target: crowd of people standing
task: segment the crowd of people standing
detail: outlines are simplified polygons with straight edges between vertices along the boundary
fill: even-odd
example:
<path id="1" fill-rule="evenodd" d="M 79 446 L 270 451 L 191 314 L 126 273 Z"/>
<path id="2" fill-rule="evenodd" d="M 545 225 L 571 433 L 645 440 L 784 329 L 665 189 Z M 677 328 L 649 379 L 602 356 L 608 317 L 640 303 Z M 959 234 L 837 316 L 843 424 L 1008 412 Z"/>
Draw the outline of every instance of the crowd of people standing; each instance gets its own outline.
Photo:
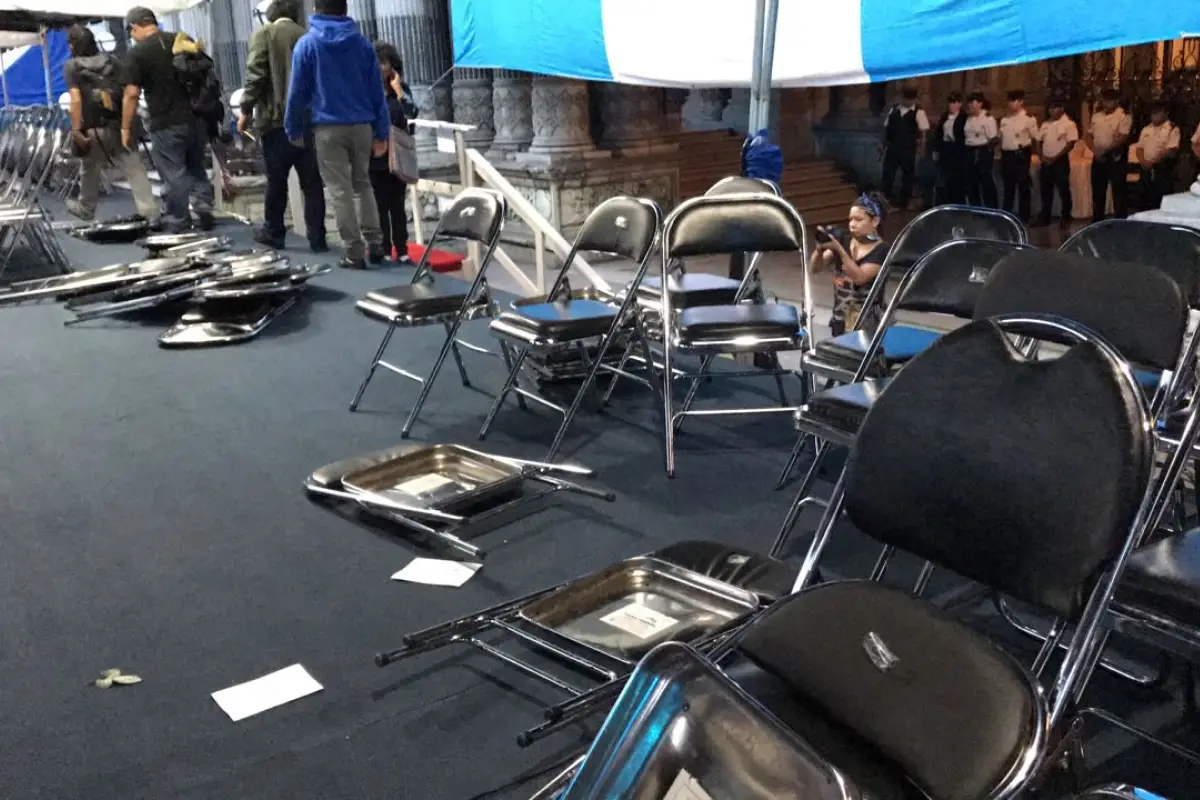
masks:
<path id="1" fill-rule="evenodd" d="M 345 251 L 340 266 L 359 269 L 388 260 L 395 251 L 398 262 L 407 262 L 406 188 L 392 152 L 395 129 L 407 132 L 417 111 L 403 77 L 402 57 L 386 42 L 369 43 L 349 16 L 346 0 L 318 0 L 305 28 L 300 0 L 273 0 L 251 40 L 236 130 L 260 142 L 267 182 L 262 225 L 254 231 L 256 241 L 279 249 L 286 245 L 285 213 L 290 171 L 295 170 L 302 190 L 307 241 L 313 252 L 326 252 L 326 191 Z M 153 11 L 137 6 L 125 16 L 126 29 L 133 44 L 123 58 L 100 52 L 91 31 L 78 25 L 67 32 L 71 58 L 63 66 L 71 102 L 72 144 L 83 165 L 80 196 L 68 204 L 69 212 L 85 220 L 95 217 L 100 170 L 107 164 L 121 171 L 131 184 L 138 213 L 154 225 L 173 230 L 213 227 L 213 186 L 207 175 L 206 146 L 218 135 L 224 112 L 212 59 L 186 33 L 163 31 Z M 165 185 L 162 213 L 137 147 L 148 137 L 152 160 Z M 147 112 L 144 132 L 138 106 L 144 97 Z"/>

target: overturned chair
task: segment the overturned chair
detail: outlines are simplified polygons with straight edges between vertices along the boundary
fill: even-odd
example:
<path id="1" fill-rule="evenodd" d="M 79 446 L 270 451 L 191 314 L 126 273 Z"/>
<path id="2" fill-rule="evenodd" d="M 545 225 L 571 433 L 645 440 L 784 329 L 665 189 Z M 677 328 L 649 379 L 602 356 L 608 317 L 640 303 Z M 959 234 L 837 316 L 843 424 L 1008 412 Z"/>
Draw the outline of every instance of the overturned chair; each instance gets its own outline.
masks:
<path id="1" fill-rule="evenodd" d="M 515 393 L 559 413 L 563 417 L 544 460 L 553 461 L 586 395 L 595 390 L 597 377 L 618 338 L 631 326 L 641 324 L 631 316 L 636 293 L 628 292 L 619 301 L 602 287 L 572 288 L 568 275 L 579 251 L 601 252 L 626 258 L 635 264 L 634 286 L 640 285 L 662 225 L 662 211 L 654 201 L 629 197 L 615 197 L 600 204 L 585 220 L 547 296 L 518 302 L 489 325 L 493 334 L 518 348 L 509 373 L 481 428 L 480 438 L 484 438 L 509 393 Z M 543 393 L 521 386 L 521 371 L 530 355 L 538 352 L 546 362 L 566 351 L 575 351 L 586 372 L 568 408 L 547 400 Z"/>
<path id="2" fill-rule="evenodd" d="M 304 482 L 308 496 L 335 506 L 338 511 L 356 521 L 379 521 L 471 559 L 484 560 L 486 551 L 469 540 L 537 509 L 555 492 L 564 491 L 612 502 L 616 497 L 609 491 L 577 483 L 572 478 L 589 478 L 595 474 L 586 467 L 513 459 L 456 445 L 407 443 L 335 462 L 314 471 Z"/>
<path id="3" fill-rule="evenodd" d="M 356 304 L 356 310 L 367 318 L 384 323 L 386 329 L 367 372 L 350 405 L 350 411 L 356 411 L 368 386 L 379 366 L 422 385 L 421 390 L 406 419 L 401 432 L 402 439 L 408 437 L 447 357 L 453 355 L 464 386 L 471 386 L 459 347 L 486 354 L 491 352 L 458 339 L 463 323 L 476 319 L 496 316 L 497 307 L 486 279 L 487 268 L 498 245 L 508 204 L 501 195 L 491 190 L 469 188 L 460 193 L 441 217 L 409 283 L 370 292 Z M 445 340 L 428 374 L 421 376 L 384 360 L 385 352 L 396 329 L 437 326 L 445 329 Z M 457 240 L 482 244 L 484 251 L 471 283 L 456 279 L 435 276 L 428 261 L 435 245 L 441 240 Z M 507 345 L 502 344 L 502 353 L 508 362 Z"/>

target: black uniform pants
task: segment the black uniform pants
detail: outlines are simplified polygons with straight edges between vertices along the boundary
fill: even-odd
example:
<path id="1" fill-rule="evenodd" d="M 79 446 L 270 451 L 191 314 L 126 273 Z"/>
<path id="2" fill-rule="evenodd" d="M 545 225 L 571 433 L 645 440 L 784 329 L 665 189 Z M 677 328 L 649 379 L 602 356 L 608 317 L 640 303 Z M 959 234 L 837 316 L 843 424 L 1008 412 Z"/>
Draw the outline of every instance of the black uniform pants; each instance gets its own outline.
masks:
<path id="1" fill-rule="evenodd" d="M 1070 160 L 1066 154 L 1051 163 L 1042 162 L 1039 178 L 1041 197 L 1041 206 L 1040 221 L 1047 222 L 1051 219 L 1053 207 L 1054 195 L 1057 190 L 1060 201 L 1060 218 L 1063 225 L 1069 224 L 1072 219 L 1072 202 L 1070 182 Z"/>
<path id="2" fill-rule="evenodd" d="M 1027 224 L 1031 218 L 1032 180 L 1030 172 L 1031 162 L 1031 151 L 1028 147 L 1018 149 L 1001 151 L 1001 171 L 1003 186 L 1003 210 L 1011 212 L 1016 208 L 1019 219 Z"/>
<path id="3" fill-rule="evenodd" d="M 1113 218 L 1125 218 L 1128 210 L 1128 163 L 1126 153 L 1109 152 L 1093 160 L 1091 168 L 1091 176 L 1093 221 L 1099 221 L 1106 218 L 1108 188 L 1112 187 Z"/>
<path id="4" fill-rule="evenodd" d="M 882 190 L 886 197 L 902 208 L 911 198 L 915 177 L 917 149 L 916 143 L 889 144 L 885 150 L 882 168 Z M 902 173 L 899 194 L 893 193 L 897 171 Z"/>
<path id="5" fill-rule="evenodd" d="M 1141 186 L 1144 210 L 1158 209 L 1161 205 L 1163 197 L 1168 194 L 1172 193 L 1174 186 L 1174 176 L 1176 164 L 1174 158 L 1167 158 L 1148 168 L 1142 167 Z"/>
<path id="6" fill-rule="evenodd" d="M 991 145 L 968 147 L 966 186 L 968 204 L 990 208 L 999 208 L 997 188 L 994 177 L 994 151 Z"/>
<path id="7" fill-rule="evenodd" d="M 395 246 L 397 257 L 406 256 L 408 238 L 405 210 L 406 184 L 390 171 L 375 169 L 369 173 L 370 180 L 379 215 L 383 252 L 390 257 Z"/>
<path id="8" fill-rule="evenodd" d="M 943 189 L 938 199 L 938 203 L 962 204 L 966 202 L 967 196 L 966 188 L 968 163 L 967 154 L 962 147 L 956 148 L 944 148 L 939 154 L 938 168 Z"/>

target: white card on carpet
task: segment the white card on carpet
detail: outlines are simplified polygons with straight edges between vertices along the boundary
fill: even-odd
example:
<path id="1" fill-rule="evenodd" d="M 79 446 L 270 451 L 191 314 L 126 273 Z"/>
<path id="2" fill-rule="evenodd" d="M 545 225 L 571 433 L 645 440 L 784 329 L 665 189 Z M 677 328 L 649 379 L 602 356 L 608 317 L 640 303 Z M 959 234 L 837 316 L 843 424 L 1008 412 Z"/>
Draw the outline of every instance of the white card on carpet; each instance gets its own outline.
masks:
<path id="1" fill-rule="evenodd" d="M 467 563 L 450 560 L 418 557 L 390 577 L 394 580 L 441 586 L 460 587 L 477 572 L 482 565 L 478 563 Z"/>
<path id="2" fill-rule="evenodd" d="M 298 663 L 265 676 L 213 693 L 212 698 L 235 722 L 322 690 L 322 686 Z"/>

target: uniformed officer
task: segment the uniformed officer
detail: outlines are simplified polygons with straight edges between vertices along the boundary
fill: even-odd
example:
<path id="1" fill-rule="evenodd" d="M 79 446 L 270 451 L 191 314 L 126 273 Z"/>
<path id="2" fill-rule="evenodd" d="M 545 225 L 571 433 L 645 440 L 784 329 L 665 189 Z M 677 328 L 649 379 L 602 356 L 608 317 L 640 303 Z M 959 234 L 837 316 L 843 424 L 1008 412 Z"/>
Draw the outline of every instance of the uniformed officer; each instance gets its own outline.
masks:
<path id="1" fill-rule="evenodd" d="M 938 168 L 939 192 L 935 202 L 942 203 L 960 204 L 966 202 L 966 188 L 967 154 L 965 142 L 965 124 L 968 116 L 963 110 L 962 94 L 954 92 L 948 96 L 946 113 L 940 118 L 935 134 L 932 138 L 937 147 L 934 155 Z"/>
<path id="2" fill-rule="evenodd" d="M 1156 209 L 1160 207 L 1163 196 L 1170 193 L 1173 189 L 1175 163 L 1181 143 L 1180 130 L 1169 120 L 1167 106 L 1159 101 L 1151 105 L 1151 120 L 1141 131 L 1136 148 L 1141 176 L 1141 185 L 1145 209 Z"/>
<path id="3" fill-rule="evenodd" d="M 1020 220 L 1028 225 L 1031 218 L 1031 199 L 1032 179 L 1030 174 L 1033 146 L 1038 134 L 1037 120 L 1025 110 L 1025 90 L 1016 89 L 1007 93 L 1008 112 L 999 122 L 1001 154 L 1001 171 L 1003 186 L 1003 209 L 1011 213 L 1014 209 L 1014 199 Z"/>
<path id="4" fill-rule="evenodd" d="M 987 101 L 983 94 L 976 92 L 968 96 L 968 117 L 964 124 L 964 141 L 967 151 L 967 163 L 966 186 L 968 202 L 973 205 L 998 208 L 997 189 L 994 178 L 994 149 L 999 140 L 998 123 L 985 108 Z"/>
<path id="5" fill-rule="evenodd" d="M 1106 218 L 1108 188 L 1112 187 L 1113 217 L 1124 218 L 1127 212 L 1128 172 L 1128 152 L 1132 128 L 1132 119 L 1119 104 L 1119 93 L 1114 89 L 1105 89 L 1101 94 L 1100 106 L 1092 115 L 1086 143 L 1093 153 L 1091 176 L 1093 207 L 1093 222 Z"/>
<path id="6" fill-rule="evenodd" d="M 916 156 L 930 127 L 926 113 L 917 102 L 918 93 L 915 88 L 908 87 L 903 90 L 901 101 L 891 108 L 885 119 L 883 144 L 882 187 L 884 193 L 896 208 L 903 209 L 910 199 L 915 178 Z M 899 195 L 893 192 L 897 170 L 902 173 Z"/>
<path id="7" fill-rule="evenodd" d="M 1049 225 L 1056 189 L 1060 200 L 1060 227 L 1065 230 L 1070 226 L 1072 219 L 1072 202 L 1070 180 L 1070 155 L 1079 138 L 1076 123 L 1066 114 L 1063 101 L 1055 97 L 1050 100 L 1048 108 L 1049 117 L 1041 126 L 1038 133 L 1041 165 L 1039 179 L 1041 198 L 1041 207 L 1037 225 Z"/>

